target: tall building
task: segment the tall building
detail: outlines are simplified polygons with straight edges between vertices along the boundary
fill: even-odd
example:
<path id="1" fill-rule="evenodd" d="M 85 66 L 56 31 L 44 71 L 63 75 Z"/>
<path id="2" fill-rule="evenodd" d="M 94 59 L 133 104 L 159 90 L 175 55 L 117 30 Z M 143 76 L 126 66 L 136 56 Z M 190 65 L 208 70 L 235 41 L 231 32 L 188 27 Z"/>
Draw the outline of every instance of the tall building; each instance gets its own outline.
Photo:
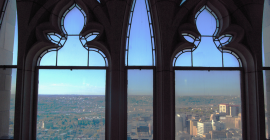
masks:
<path id="1" fill-rule="evenodd" d="M 240 106 L 238 105 L 222 104 L 219 104 L 219 112 L 222 113 L 226 113 L 226 115 L 228 115 L 233 116 L 233 117 L 238 115 L 239 112 L 240 114 Z"/>
<path id="2" fill-rule="evenodd" d="M 183 131 L 184 131 L 184 128 L 186 128 L 186 115 L 184 114 L 177 114 L 175 117 L 175 125 L 176 129 L 175 127 L 176 131 L 176 132 Z"/>
<path id="3" fill-rule="evenodd" d="M 222 113 L 226 113 L 226 115 L 230 115 L 230 109 L 229 104 L 219 104 L 219 112 Z"/>
<path id="4" fill-rule="evenodd" d="M 210 136 L 211 134 L 211 139 L 218 139 L 223 138 L 227 138 L 228 133 L 226 132 L 228 131 L 222 130 L 224 131 L 215 130 L 211 130 L 213 131 L 209 131 Z"/>
<path id="5" fill-rule="evenodd" d="M 197 122 L 197 134 L 198 136 L 202 136 L 206 133 L 209 133 L 210 130 L 211 132 L 212 128 L 212 123 L 210 122 Z"/>
<path id="6" fill-rule="evenodd" d="M 215 130 L 220 131 L 225 129 L 225 125 L 227 125 L 223 122 L 217 121 L 212 120 L 212 130 Z"/>
<path id="7" fill-rule="evenodd" d="M 235 128 L 240 129 L 242 129 L 242 122 L 241 117 L 241 113 L 239 113 L 237 118 L 235 118 Z"/>
<path id="8" fill-rule="evenodd" d="M 197 135 L 197 124 L 198 120 L 193 119 L 188 121 L 190 121 L 190 135 L 195 136 Z"/>
<path id="9" fill-rule="evenodd" d="M 234 116 L 238 116 L 238 115 L 240 112 L 240 106 L 238 105 L 230 105 L 230 115 L 234 117 Z"/>

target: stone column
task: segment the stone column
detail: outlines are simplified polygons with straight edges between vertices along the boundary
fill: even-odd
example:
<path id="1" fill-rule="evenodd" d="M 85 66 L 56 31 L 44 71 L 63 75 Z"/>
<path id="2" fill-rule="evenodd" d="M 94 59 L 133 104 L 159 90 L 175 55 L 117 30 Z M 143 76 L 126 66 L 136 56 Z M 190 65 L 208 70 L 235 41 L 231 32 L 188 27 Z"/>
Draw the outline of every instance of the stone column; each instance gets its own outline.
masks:
<path id="1" fill-rule="evenodd" d="M 12 65 L 13 59 L 13 55 L 14 35 L 15 30 L 16 14 L 16 0 L 9 0 L 6 9 L 0 31 L 0 65 Z M 1 98 L 0 105 L 0 138 L 9 138 L 9 119 L 10 103 L 11 83 L 11 79 L 12 69 L 0 69 L 0 100 Z"/>

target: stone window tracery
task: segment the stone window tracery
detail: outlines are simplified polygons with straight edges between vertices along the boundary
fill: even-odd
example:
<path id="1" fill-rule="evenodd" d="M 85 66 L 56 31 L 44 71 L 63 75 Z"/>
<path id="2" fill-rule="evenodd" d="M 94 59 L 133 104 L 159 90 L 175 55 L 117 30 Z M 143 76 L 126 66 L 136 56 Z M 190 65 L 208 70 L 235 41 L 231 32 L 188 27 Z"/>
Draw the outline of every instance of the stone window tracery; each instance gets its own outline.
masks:
<path id="1" fill-rule="evenodd" d="M 102 51 L 92 46 L 88 46 L 87 43 L 96 39 L 99 37 L 99 32 L 95 31 L 91 32 L 84 36 L 83 37 L 80 33 L 86 24 L 87 19 L 85 12 L 76 4 L 74 4 L 64 13 L 60 23 L 61 29 L 64 34 L 62 35 L 52 32 L 46 34 L 48 40 L 57 45 L 57 47 L 52 48 L 43 52 L 40 56 L 38 60 L 38 65 L 43 66 L 82 66 L 108 66 L 107 58 Z M 90 60 L 94 58 L 95 61 Z"/>
<path id="2" fill-rule="evenodd" d="M 133 2 L 130 13 L 129 20 L 127 35 L 126 44 L 125 56 L 126 56 L 125 62 L 126 66 L 155 66 L 155 37 L 154 35 L 152 19 L 148 0 L 133 0 Z"/>
<path id="3" fill-rule="evenodd" d="M 240 59 L 237 54 L 225 48 L 227 44 L 231 43 L 233 36 L 229 34 L 225 34 L 218 37 L 218 33 L 220 28 L 220 24 L 218 19 L 215 13 L 211 9 L 204 5 L 195 15 L 195 22 L 198 30 L 201 35 L 196 38 L 192 34 L 188 33 L 182 33 L 182 36 L 187 40 L 185 41 L 189 42 L 195 45 L 192 49 L 186 49 L 179 52 L 175 57 L 173 62 L 173 66 L 188 66 L 195 67 L 199 66 L 216 67 L 237 67 L 242 66 Z"/>

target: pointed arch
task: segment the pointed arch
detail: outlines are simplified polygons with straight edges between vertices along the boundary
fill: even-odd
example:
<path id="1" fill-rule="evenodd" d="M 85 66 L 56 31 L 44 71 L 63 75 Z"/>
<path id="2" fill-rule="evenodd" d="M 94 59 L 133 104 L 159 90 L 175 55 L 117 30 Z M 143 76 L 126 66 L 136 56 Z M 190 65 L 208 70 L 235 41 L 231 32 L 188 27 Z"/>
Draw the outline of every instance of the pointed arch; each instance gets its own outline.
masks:
<path id="1" fill-rule="evenodd" d="M 57 47 L 44 51 L 39 57 L 37 65 L 50 65 L 55 66 L 62 65 L 74 65 L 89 66 L 94 64 L 90 64 L 91 60 L 91 54 L 95 55 L 98 54 L 103 58 L 105 63 L 97 66 L 108 66 L 108 62 L 107 58 L 102 51 L 93 48 L 87 45 L 87 43 L 92 41 L 99 37 L 99 32 L 95 31 L 87 34 L 81 34 L 81 32 L 86 25 L 87 18 L 86 14 L 83 10 L 78 4 L 75 3 L 69 7 L 63 14 L 61 18 L 60 23 L 61 30 L 64 35 L 62 35 L 52 32 L 47 33 L 47 39 L 51 42 L 57 45 Z M 70 18 L 79 18 L 74 21 L 77 25 L 78 22 L 79 26 L 74 29 L 74 25 L 68 24 L 65 25 L 66 22 L 73 22 L 74 20 Z M 80 17 L 79 12 L 82 16 L 82 20 Z M 76 57 L 72 55 L 75 53 Z M 86 63 L 82 63 L 83 60 Z M 74 44 L 75 46 L 77 48 L 74 48 Z M 75 61 L 75 63 L 72 62 Z"/>
<path id="2" fill-rule="evenodd" d="M 194 22 L 196 25 L 198 30 L 201 35 L 197 36 L 197 34 L 192 35 L 192 32 L 187 31 L 182 32 L 183 41 L 187 42 L 194 46 L 189 49 L 185 49 L 176 54 L 173 61 L 173 66 L 200 66 L 221 67 L 241 67 L 242 63 L 240 59 L 237 54 L 230 50 L 226 49 L 226 45 L 228 45 L 233 40 L 234 36 L 230 34 L 224 34 L 220 36 L 219 35 L 222 23 L 220 22 L 218 17 L 214 11 L 210 9 L 207 5 L 203 5 L 198 11 L 195 15 Z M 177 60 L 181 61 L 181 63 L 177 63 Z M 214 47 L 210 47 L 211 45 L 216 47 L 216 50 Z M 199 58 L 202 54 L 204 57 Z M 211 55 L 215 55 L 212 59 Z"/>
<path id="3" fill-rule="evenodd" d="M 155 43 L 155 37 L 154 35 L 152 19 L 148 0 L 144 0 L 144 2 L 139 0 L 133 0 L 130 13 L 127 34 L 126 43 L 125 58 L 125 62 L 126 66 L 130 66 L 134 65 L 139 66 L 155 66 L 155 50 L 156 52 L 154 41 Z"/>

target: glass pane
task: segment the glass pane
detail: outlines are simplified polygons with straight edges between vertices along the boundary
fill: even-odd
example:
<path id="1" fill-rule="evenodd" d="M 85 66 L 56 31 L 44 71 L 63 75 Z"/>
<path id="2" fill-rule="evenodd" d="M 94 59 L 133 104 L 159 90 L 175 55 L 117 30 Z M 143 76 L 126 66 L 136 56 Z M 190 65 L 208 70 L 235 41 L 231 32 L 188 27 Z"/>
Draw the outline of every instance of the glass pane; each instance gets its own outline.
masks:
<path id="1" fill-rule="evenodd" d="M 40 66 L 55 66 L 56 64 L 56 55 L 57 51 L 52 51 L 50 52 L 49 52 L 42 57 L 40 64 Z"/>
<path id="2" fill-rule="evenodd" d="M 76 34 L 78 35 L 80 33 L 84 26 L 84 17 L 80 10 L 76 7 L 75 7 L 69 12 L 68 12 L 64 20 L 64 27 L 68 34 Z M 77 26 L 74 26 L 75 25 Z"/>
<path id="3" fill-rule="evenodd" d="M 14 135 L 14 123 L 15 103 L 16 85 L 16 81 L 17 69 L 15 68 L 13 69 L 0 69 L 0 100 L 1 98 L 0 107 L 0 139 L 13 139 Z"/>
<path id="4" fill-rule="evenodd" d="M 265 1 L 264 4 L 263 13 L 263 17 L 262 34 L 262 43 L 263 59 L 263 66 L 269 67 L 270 65 L 270 39 L 269 41 L 270 35 L 270 17 L 269 19 L 270 15 L 270 6 L 268 1 Z"/>
<path id="5" fill-rule="evenodd" d="M 135 6 L 131 27 L 130 34 L 129 46 L 128 65 L 132 66 L 133 65 L 145 65 L 152 66 L 152 53 L 151 40 L 149 26 L 148 17 L 145 2 L 144 0 L 137 0 Z"/>
<path id="6" fill-rule="evenodd" d="M 60 66 L 87 66 L 88 52 L 82 45 L 79 39 L 79 36 L 69 36 L 65 44 L 58 52 L 58 60 L 57 65 Z"/>
<path id="7" fill-rule="evenodd" d="M 182 3 L 181 1 L 180 6 L 186 1 L 187 0 L 182 0 Z"/>
<path id="8" fill-rule="evenodd" d="M 93 51 L 89 51 L 89 66 L 105 66 L 105 61 L 101 54 L 100 54 L 97 52 Z"/>
<path id="9" fill-rule="evenodd" d="M 185 35 L 184 37 L 188 42 L 193 43 L 194 41 L 194 39 L 189 36 L 187 36 Z"/>
<path id="10" fill-rule="evenodd" d="M 38 104 L 37 129 L 37 140 L 42 139 L 92 139 L 94 140 L 105 139 L 105 94 L 106 70 L 39 70 Z"/>
<path id="11" fill-rule="evenodd" d="M 207 35 L 205 36 L 210 36 L 208 37 L 201 37 L 201 41 L 197 48 L 193 53 L 193 66 L 197 66 L 214 67 L 222 67 L 222 56 L 221 52 L 217 49 L 215 45 L 212 37 L 217 27 L 216 26 L 216 21 L 215 17 L 211 14 L 210 14 L 208 10 L 204 9 L 198 16 L 196 23 L 198 30 L 202 36 Z"/>
<path id="12" fill-rule="evenodd" d="M 64 19 L 64 29 L 61 30 L 66 30 L 68 35 L 71 35 L 69 36 L 62 36 L 52 32 L 48 34 L 48 37 L 54 39 L 55 41 L 52 40 L 50 41 L 59 45 L 65 45 L 61 47 L 58 52 L 57 59 L 57 66 L 87 66 L 88 64 L 88 50 L 87 50 L 82 46 L 87 42 L 85 41 L 90 41 L 94 39 L 98 36 L 99 32 L 93 32 L 88 34 L 87 37 L 82 39 L 83 45 L 81 43 L 79 35 L 84 26 L 84 24 L 85 18 L 83 14 L 85 12 L 78 10 L 82 8 L 80 8 L 74 5 L 69 8 L 72 11 L 68 11 L 64 12 L 67 13 L 65 17 L 63 17 Z M 46 59 L 45 61 L 50 65 L 55 63 L 56 64 L 55 62 L 47 62 L 51 60 L 47 59 L 52 57 L 50 56 L 45 56 L 48 55 L 52 55 L 52 52 L 51 54 L 47 53 L 42 59 Z M 49 35 L 49 34 L 53 34 L 54 35 Z M 60 41 L 60 44 L 57 43 Z"/>
<path id="13" fill-rule="evenodd" d="M 216 29 L 216 21 L 215 17 L 211 14 L 210 14 L 208 10 L 204 9 L 199 15 L 196 21 L 197 28 L 198 30 L 201 34 L 202 35 L 207 35 L 212 36 L 214 33 Z"/>
<path id="14" fill-rule="evenodd" d="M 223 55 L 224 67 L 239 67 L 239 61 L 235 58 L 237 57 L 235 57 L 231 54 L 227 53 L 223 53 Z"/>
<path id="15" fill-rule="evenodd" d="M 230 38 L 232 37 L 224 37 L 222 38 L 221 38 L 220 42 L 224 45 L 229 43 L 227 42 L 230 42 Z M 224 44 L 224 43 L 225 43 L 226 44 Z"/>
<path id="16" fill-rule="evenodd" d="M 193 66 L 197 66 L 212 67 L 222 67 L 222 56 L 221 52 L 217 49 L 213 41 L 212 37 L 203 37 L 202 36 L 201 41 L 198 47 L 193 53 Z"/>
<path id="17" fill-rule="evenodd" d="M 191 59 L 191 52 L 186 52 L 184 53 L 183 53 L 177 58 L 175 66 L 192 66 Z"/>
<path id="18" fill-rule="evenodd" d="M 17 31 L 14 29 L 17 29 L 16 22 L 16 1 L 13 0 L 8 2 L 3 20 L 0 31 L 0 65 L 16 65 L 17 63 Z"/>
<path id="19" fill-rule="evenodd" d="M 241 105 L 240 77 L 240 71 L 198 71 L 176 70 L 175 75 L 175 140 L 184 139 L 201 139 L 208 140 L 213 139 L 222 140 L 226 138 L 234 140 L 242 139 Z"/>
<path id="20" fill-rule="evenodd" d="M 13 63 L 11 64 L 16 65 L 17 65 L 17 61 L 18 51 L 18 28 L 17 15 L 17 11 L 16 13 L 16 17 L 15 32 L 14 39 L 13 54 Z"/>
<path id="21" fill-rule="evenodd" d="M 270 103 L 269 105 L 270 97 L 270 70 L 265 70 L 263 71 L 264 81 L 264 91 L 265 107 L 265 123 L 266 135 L 266 139 L 270 139 Z"/>
<path id="22" fill-rule="evenodd" d="M 128 107 L 127 112 L 128 110 L 127 116 L 128 114 L 127 131 L 127 140 L 133 139 L 144 140 L 142 139 L 148 140 L 152 140 L 153 138 L 153 70 L 128 70 Z"/>

